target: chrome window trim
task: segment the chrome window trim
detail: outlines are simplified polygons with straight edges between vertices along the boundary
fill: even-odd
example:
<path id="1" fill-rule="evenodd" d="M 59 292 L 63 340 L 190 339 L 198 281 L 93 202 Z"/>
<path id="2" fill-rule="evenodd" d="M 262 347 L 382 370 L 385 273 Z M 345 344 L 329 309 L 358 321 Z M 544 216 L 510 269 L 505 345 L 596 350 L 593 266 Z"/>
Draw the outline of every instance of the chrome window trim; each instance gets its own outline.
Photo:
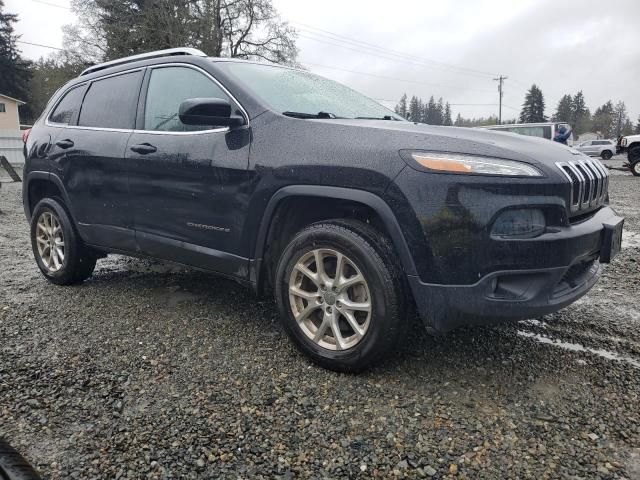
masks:
<path id="1" fill-rule="evenodd" d="M 248 114 L 240 102 L 233 96 L 229 90 L 214 77 L 205 70 L 197 66 L 186 63 L 174 62 L 170 62 L 147 67 L 151 70 L 168 67 L 186 67 L 197 71 L 203 74 L 211 80 L 231 99 L 238 105 L 245 119 L 246 123 L 243 127 L 249 127 L 250 123 L 249 116 Z M 172 135 L 197 135 L 227 131 L 230 131 L 230 127 L 219 127 L 219 128 L 189 132 L 178 132 L 154 130 L 134 130 L 134 133 L 156 134 L 159 135 L 165 134 Z M 144 92 L 146 100 L 147 92 Z"/>
<path id="2" fill-rule="evenodd" d="M 74 89 L 79 88 L 85 86 L 91 82 L 84 82 L 72 86 L 66 90 L 61 94 L 56 102 L 46 112 L 45 125 L 51 127 L 61 128 L 69 127 L 69 124 L 54 122 L 50 121 L 50 117 L 57 107 L 68 93 Z M 53 99 L 58 92 L 62 88 L 59 88 L 54 94 Z M 82 107 L 82 100 L 80 105 Z"/>
<path id="3" fill-rule="evenodd" d="M 174 62 L 169 63 L 164 63 L 147 67 L 139 67 L 99 77 L 91 80 L 71 87 L 62 95 L 56 105 L 71 89 L 112 77 L 147 69 L 154 69 L 166 67 L 186 67 L 198 71 L 203 74 L 211 80 L 238 105 L 245 119 L 246 123 L 243 127 L 249 127 L 250 123 L 249 116 L 247 112 L 240 102 L 232 95 L 230 91 L 215 78 L 205 70 L 197 66 L 186 63 Z M 137 133 L 157 135 L 199 135 L 224 132 L 230 131 L 230 127 L 221 127 L 212 129 L 186 132 L 188 131 L 177 132 L 167 131 L 136 129 L 123 129 L 100 127 L 92 127 L 76 125 L 60 124 L 49 122 L 49 114 L 45 122 L 46 126 L 61 128 L 68 128 L 82 130 L 105 131 L 127 133 Z M 48 112 L 53 111 L 54 107 Z M 144 92 L 145 96 L 147 92 Z"/>
<path id="4" fill-rule="evenodd" d="M 67 93 L 73 89 L 78 88 L 82 86 L 89 85 L 89 87 L 94 83 L 103 80 L 121 75 L 132 73 L 139 71 L 143 71 L 145 67 L 138 67 L 123 71 L 106 75 L 74 85 L 62 94 L 56 105 L 57 106 Z M 49 113 L 46 118 L 45 125 L 52 127 L 62 127 L 76 129 L 104 130 L 107 131 L 118 131 L 123 132 L 130 131 L 133 129 L 121 129 L 102 127 L 93 127 L 76 125 L 62 124 L 49 121 L 50 114 L 55 110 L 55 106 L 49 110 Z M 80 115 L 82 109 L 82 105 L 84 102 L 84 97 L 81 103 L 81 107 L 78 113 Z M 79 122 L 79 115 L 78 119 Z"/>

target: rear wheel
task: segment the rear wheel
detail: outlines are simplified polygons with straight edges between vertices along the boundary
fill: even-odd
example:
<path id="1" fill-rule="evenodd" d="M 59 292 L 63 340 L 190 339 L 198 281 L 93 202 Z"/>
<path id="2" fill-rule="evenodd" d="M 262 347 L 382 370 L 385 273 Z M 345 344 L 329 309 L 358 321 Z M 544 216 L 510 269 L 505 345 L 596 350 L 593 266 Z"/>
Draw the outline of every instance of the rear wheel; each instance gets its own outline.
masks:
<path id="1" fill-rule="evenodd" d="M 39 202 L 34 209 L 31 221 L 31 234 L 32 248 L 37 263 L 43 275 L 51 282 L 60 285 L 66 285 L 82 282 L 92 274 L 96 263 L 96 255 L 85 246 L 77 233 L 69 215 L 59 201 L 49 198 L 45 198 Z"/>
<path id="2" fill-rule="evenodd" d="M 630 169 L 631 171 L 634 176 L 640 176 L 640 160 L 630 165 Z"/>
<path id="3" fill-rule="evenodd" d="M 297 234 L 281 255 L 276 274 L 276 297 L 284 329 L 300 350 L 321 366 L 337 371 L 352 372 L 370 367 L 390 351 L 402 334 L 407 321 L 404 281 L 391 245 L 381 234 L 364 223 L 348 220 L 337 220 L 313 224 Z"/>
<path id="4" fill-rule="evenodd" d="M 601 158 L 604 160 L 608 160 L 612 158 L 613 155 L 611 151 L 609 150 L 604 150 L 601 154 Z"/>

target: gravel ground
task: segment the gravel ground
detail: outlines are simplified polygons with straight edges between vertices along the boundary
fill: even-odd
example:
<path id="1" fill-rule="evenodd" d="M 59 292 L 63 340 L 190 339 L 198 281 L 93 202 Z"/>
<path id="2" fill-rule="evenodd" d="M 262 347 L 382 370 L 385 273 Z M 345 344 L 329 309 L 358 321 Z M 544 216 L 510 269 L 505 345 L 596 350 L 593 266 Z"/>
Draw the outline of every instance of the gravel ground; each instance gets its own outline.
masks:
<path id="1" fill-rule="evenodd" d="M 161 263 L 115 256 L 99 261 L 94 277 L 80 286 L 62 288 L 49 284 L 40 275 L 33 260 L 18 185 L 5 183 L 0 190 L 0 432 L 48 478 L 421 478 L 640 478 L 640 312 L 636 305 L 640 281 L 637 259 L 640 243 L 640 179 L 617 171 L 610 184 L 613 205 L 627 217 L 623 251 L 588 295 L 562 312 L 535 320 L 497 327 L 464 329 L 433 339 L 418 329 L 389 362 L 364 375 L 340 375 L 313 366 L 293 349 L 278 325 L 276 309 L 270 300 L 259 299 L 231 281 Z"/>

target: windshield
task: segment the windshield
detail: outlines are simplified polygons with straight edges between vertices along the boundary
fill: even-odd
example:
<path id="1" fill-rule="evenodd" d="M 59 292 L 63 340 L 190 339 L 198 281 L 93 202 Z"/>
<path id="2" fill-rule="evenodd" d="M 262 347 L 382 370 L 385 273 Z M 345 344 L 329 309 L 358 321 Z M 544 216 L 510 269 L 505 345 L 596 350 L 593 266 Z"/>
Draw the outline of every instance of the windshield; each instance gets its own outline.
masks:
<path id="1" fill-rule="evenodd" d="M 305 118 L 363 118 L 397 120 L 403 119 L 375 101 L 343 85 L 308 72 L 274 66 L 249 63 L 230 62 L 227 67 L 236 77 L 265 102 L 275 111 Z"/>

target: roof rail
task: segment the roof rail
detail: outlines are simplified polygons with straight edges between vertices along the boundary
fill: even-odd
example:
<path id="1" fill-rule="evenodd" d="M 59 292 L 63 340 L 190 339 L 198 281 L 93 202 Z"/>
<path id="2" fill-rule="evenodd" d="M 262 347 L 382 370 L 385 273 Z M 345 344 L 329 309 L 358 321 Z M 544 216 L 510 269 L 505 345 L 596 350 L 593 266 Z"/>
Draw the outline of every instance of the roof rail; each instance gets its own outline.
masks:
<path id="1" fill-rule="evenodd" d="M 174 48 L 155 51 L 145 53 L 122 58 L 102 63 L 89 67 L 82 72 L 80 76 L 86 75 L 103 69 L 140 60 L 150 59 L 167 56 L 188 55 L 203 57 L 208 56 L 203 52 L 194 48 L 180 47 L 182 48 Z"/>

